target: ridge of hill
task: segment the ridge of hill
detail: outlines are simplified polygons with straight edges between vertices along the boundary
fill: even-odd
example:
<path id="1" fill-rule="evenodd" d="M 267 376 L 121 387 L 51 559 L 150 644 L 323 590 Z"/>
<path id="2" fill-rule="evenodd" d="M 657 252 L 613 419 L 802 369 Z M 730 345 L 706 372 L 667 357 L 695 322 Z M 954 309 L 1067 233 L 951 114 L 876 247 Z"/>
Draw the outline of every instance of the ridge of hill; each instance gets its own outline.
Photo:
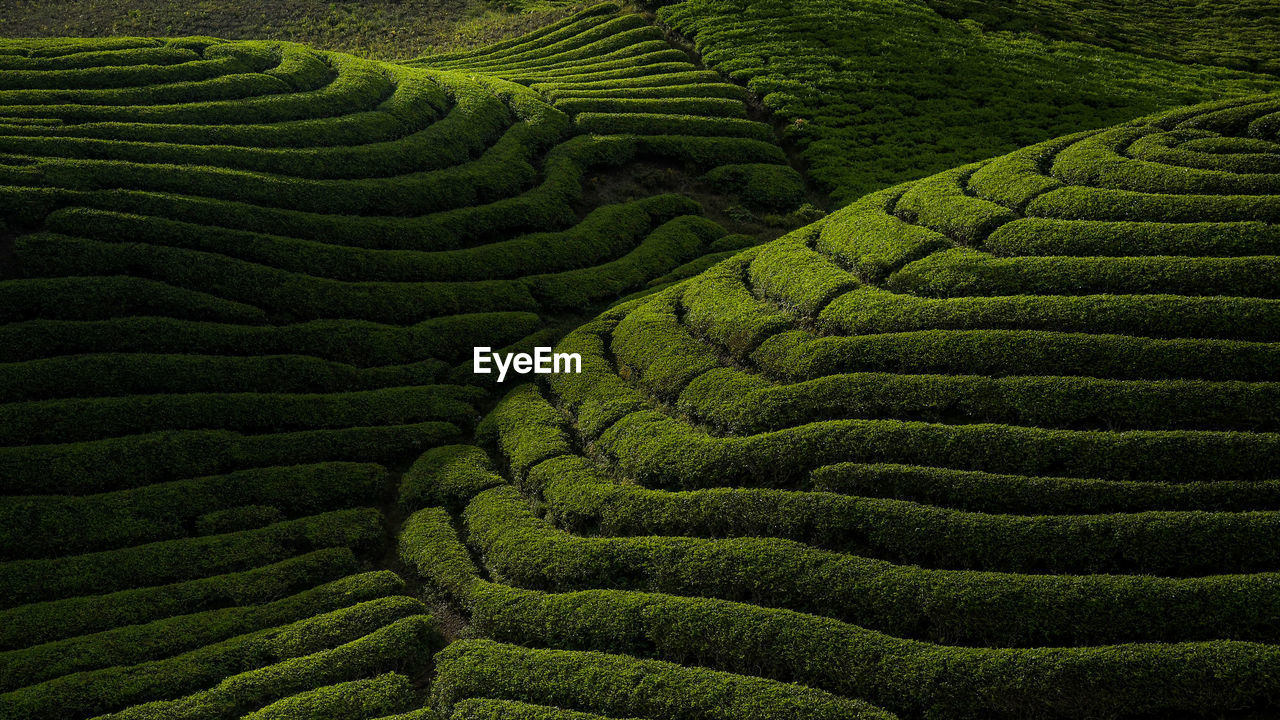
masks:
<path id="1" fill-rule="evenodd" d="M 557 350 L 582 353 L 584 375 L 554 375 L 511 391 L 479 426 L 480 445 L 439 448 L 425 455 L 402 487 L 401 557 L 468 617 L 470 631 L 440 654 L 432 701 L 442 716 L 460 718 L 476 702 L 556 706 L 526 717 L 736 718 L 1261 718 L 1274 716 L 1280 696 L 1280 476 L 1280 233 L 1280 96 L 1272 95 L 1180 109 L 1103 130 L 1087 130 L 867 195 L 816 224 L 736 255 L 683 284 L 612 309 L 568 335 Z"/>

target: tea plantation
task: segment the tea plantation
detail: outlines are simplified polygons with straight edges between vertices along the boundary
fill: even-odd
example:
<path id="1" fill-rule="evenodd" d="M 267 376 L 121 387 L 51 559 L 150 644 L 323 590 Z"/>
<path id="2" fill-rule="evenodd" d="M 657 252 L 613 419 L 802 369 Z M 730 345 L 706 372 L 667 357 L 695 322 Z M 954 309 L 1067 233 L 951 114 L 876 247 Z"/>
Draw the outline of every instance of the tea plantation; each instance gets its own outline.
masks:
<path id="1" fill-rule="evenodd" d="M 451 717 L 828 718 L 1265 718 L 1280 712 L 1280 236 L 1280 98 L 1274 95 L 1191 107 L 1098 131 L 1084 131 L 867 195 L 827 219 L 735 256 L 664 292 L 617 306 L 571 333 L 558 348 L 582 353 L 585 371 L 514 389 L 478 427 L 480 445 L 437 448 L 420 458 L 401 486 L 400 555 L 469 618 L 471 636 L 440 653 L 431 702 Z M 522 709 L 471 716 L 480 706 Z"/>
<path id="2" fill-rule="evenodd" d="M 660 8 L 659 18 L 692 40 L 707 65 L 750 87 L 785 126 L 787 136 L 802 147 L 811 176 L 843 204 L 868 192 L 1074 131 L 1102 127 L 1175 105 L 1280 90 L 1280 3 L 1275 0 L 1199 3 L 1164 0 L 1119 3 L 1090 0 L 1021 0 L 1017 2 L 958 0 L 687 0 Z"/>
<path id="3" fill-rule="evenodd" d="M 1260 720 L 1280 714 L 1280 85 L 1269 23 L 1248 24 L 1235 6 L 1108 11 L 1083 22 L 1077 0 L 739 3 L 687 0 L 650 16 L 603 4 L 489 46 L 386 62 L 286 42 L 180 38 L 0 39 L 0 720 L 1156 720 Z M 470 372 L 473 346 L 516 352 L 553 344 L 582 358 L 582 372 L 499 384 Z M 1162 44 L 1158 25 L 1223 17 L 1247 30 Z M 842 208 L 829 215 L 801 203 L 825 201 L 792 165 L 798 155 Z"/>
<path id="4" fill-rule="evenodd" d="M 285 43 L 180 38 L 0 41 L 0 232 L 3 237 L 0 348 L 0 718 L 373 717 L 417 704 L 420 683 L 443 639 L 439 621 L 397 573 L 390 530 L 400 521 L 392 503 L 400 472 L 427 448 L 468 437 L 487 392 L 469 381 L 471 347 L 550 344 L 565 323 L 649 284 L 692 274 L 717 256 L 756 242 L 709 221 L 689 195 L 660 192 L 585 196 L 588 180 L 645 160 L 695 174 L 716 169 L 750 179 L 761 173 L 801 187 L 767 125 L 747 120 L 746 91 L 696 67 L 646 20 L 605 4 L 498 47 L 411 63 L 386 64 Z"/>

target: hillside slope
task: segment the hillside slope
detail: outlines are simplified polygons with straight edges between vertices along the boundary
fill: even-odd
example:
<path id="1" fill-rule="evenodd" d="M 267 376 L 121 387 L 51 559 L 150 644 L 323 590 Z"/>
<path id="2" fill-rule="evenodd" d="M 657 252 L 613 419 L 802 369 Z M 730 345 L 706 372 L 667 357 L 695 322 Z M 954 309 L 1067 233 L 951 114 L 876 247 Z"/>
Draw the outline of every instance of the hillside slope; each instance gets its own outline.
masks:
<path id="1" fill-rule="evenodd" d="M 398 522 L 390 502 L 404 466 L 427 448 L 466 437 L 489 395 L 469 375 L 471 347 L 549 344 L 568 323 L 648 284 L 695 272 L 703 257 L 742 248 L 758 238 L 727 234 L 688 195 L 653 189 L 589 194 L 591 178 L 644 161 L 698 184 L 704 170 L 771 177 L 801 187 L 767 126 L 748 120 L 743 90 L 695 67 L 644 20 L 607 5 L 471 56 L 470 72 L 380 63 L 280 42 L 225 42 L 206 38 L 0 41 L 0 323 L 0 718 L 174 717 L 370 717 L 413 706 L 441 636 L 438 622 L 392 569 L 388 530 Z M 607 90 L 634 85 L 650 91 L 640 102 L 613 101 Z M 527 86 L 556 78 L 555 94 Z"/>
<path id="2" fill-rule="evenodd" d="M 689 0 L 661 7 L 657 17 L 690 39 L 708 66 L 749 87 L 786 127 L 787 136 L 801 147 L 812 177 L 841 204 L 873 190 L 1006 152 L 1065 133 L 1109 125 L 1169 107 L 1280 89 L 1274 50 L 1280 43 L 1275 3 L 1081 3 L 1074 0 L 981 3 L 958 0 Z M 988 23 L 986 32 L 972 18 Z"/>
<path id="3" fill-rule="evenodd" d="M 718 718 L 1264 718 L 1280 711 L 1280 263 L 1280 95 L 1184 108 L 1101 131 L 1081 132 L 868 195 L 823 221 L 733 257 L 684 284 L 611 310 L 567 336 L 559 348 L 583 353 L 585 375 L 559 375 L 513 390 L 480 425 L 479 438 L 493 454 L 462 445 L 429 452 L 401 488 L 401 504 L 416 511 L 400 531 L 401 555 L 469 617 L 471 636 L 441 653 L 432 699 L 443 716 L 462 717 L 478 702 L 562 707 L 518 717 Z"/>

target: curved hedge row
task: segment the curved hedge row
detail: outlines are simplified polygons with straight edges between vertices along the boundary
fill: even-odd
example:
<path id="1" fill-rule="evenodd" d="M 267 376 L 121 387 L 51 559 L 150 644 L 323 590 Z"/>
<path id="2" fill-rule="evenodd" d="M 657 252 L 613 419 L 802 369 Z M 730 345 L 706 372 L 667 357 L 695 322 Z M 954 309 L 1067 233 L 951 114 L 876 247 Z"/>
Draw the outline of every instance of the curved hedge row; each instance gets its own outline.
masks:
<path id="1" fill-rule="evenodd" d="M 683 187 L 647 186 L 633 193 L 596 193 L 594 178 L 645 163 L 669 165 L 691 180 L 724 165 L 754 168 L 745 180 L 799 182 L 769 125 L 748 120 L 747 92 L 696 66 L 644 16 L 601 4 L 521 38 L 477 50 L 388 64 L 282 42 L 222 41 L 211 38 L 0 40 L 0 212 L 5 256 L 0 275 L 0 633 L 0 718 L 368 718 L 403 713 L 434 719 L 421 686 L 443 637 L 394 571 L 385 552 L 396 488 L 405 511 L 427 502 L 462 502 L 473 490 L 504 482 L 491 465 L 477 472 L 458 463 L 477 459 L 454 444 L 469 436 L 493 385 L 469 373 L 473 346 L 515 351 L 553 343 L 576 318 L 735 246 Z M 459 718 L 527 711 L 465 702 Z M 449 490 L 425 479 L 453 471 Z M 770 201 L 784 212 L 798 197 Z"/>
<path id="2" fill-rule="evenodd" d="M 806 716 L 860 716 L 843 702 L 866 702 L 907 719 L 1210 717 L 1228 711 L 1266 716 L 1279 710 L 1277 472 L 1280 462 L 1270 268 L 1274 260 L 1267 215 L 1279 194 L 1265 159 L 1275 144 L 1252 128 L 1276 110 L 1273 96 L 1182 110 L 1098 133 L 1084 132 L 868 196 L 811 227 L 737 254 L 682 284 L 616 306 L 565 337 L 558 350 L 582 354 L 582 375 L 552 375 L 511 391 L 476 428 L 480 447 L 452 446 L 418 465 L 401 507 L 416 511 L 400 529 L 401 559 L 468 618 L 473 637 L 443 652 L 435 698 L 484 697 L 607 715 L 636 714 L 639 706 L 617 703 L 633 670 L 593 652 L 626 653 L 629 663 L 673 662 L 737 674 L 734 683 L 775 680 L 827 695 Z M 501 668 L 502 678 L 468 662 L 465 681 L 452 675 L 455 652 Z M 553 660 L 592 668 L 592 681 L 573 683 Z M 654 717 L 701 717 L 713 711 L 663 707 Z M 792 717 L 762 702 L 740 717 Z"/>

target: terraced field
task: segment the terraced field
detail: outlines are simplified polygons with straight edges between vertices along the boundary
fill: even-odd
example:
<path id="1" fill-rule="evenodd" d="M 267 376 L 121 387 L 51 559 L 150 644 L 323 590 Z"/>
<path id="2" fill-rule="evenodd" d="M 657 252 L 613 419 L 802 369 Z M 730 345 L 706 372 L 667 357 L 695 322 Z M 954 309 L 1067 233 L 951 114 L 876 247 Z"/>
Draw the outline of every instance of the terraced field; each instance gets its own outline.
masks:
<path id="1" fill-rule="evenodd" d="M 479 444 L 439 447 L 422 456 L 401 487 L 400 555 L 467 617 L 471 631 L 439 654 L 431 699 L 443 717 L 596 718 L 1265 718 L 1280 713 L 1280 285 L 1280 97 L 1272 95 L 1181 109 L 1100 131 L 1080 132 L 865 196 L 825 220 L 734 256 L 687 282 L 609 310 L 565 337 L 558 349 L 583 353 L 584 375 L 554 375 L 511 391 L 478 428 Z"/>
<path id="2" fill-rule="evenodd" d="M 842 204 L 884 187 L 1004 153 L 1063 134 L 1107 126 L 1178 105 L 1280 91 L 1280 68 L 1273 48 L 1280 46 L 1280 3 L 1275 0 L 1200 3 L 1165 0 L 1098 2 L 1091 0 L 1021 0 L 1017 3 L 962 0 L 686 0 L 661 6 L 659 19 L 688 38 L 710 68 L 748 86 L 774 115 L 790 141 L 799 146 L 813 180 Z"/>
<path id="3" fill-rule="evenodd" d="M 413 708 L 443 637 L 441 624 L 400 574 L 391 547 L 398 477 L 424 450 L 468 437 L 489 393 L 469 380 L 471 346 L 516 347 L 550 343 L 566 324 L 626 294 L 682 277 L 758 238 L 727 234 L 685 194 L 586 194 L 589 179 L 644 161 L 691 175 L 714 170 L 748 187 L 762 174 L 801 187 L 767 126 L 748 121 L 744 91 L 695 66 L 639 17 L 603 5 L 526 37 L 472 53 L 390 65 L 286 43 L 219 41 L 207 38 L 0 41 L 0 488 L 0 718 L 369 718 Z"/>

